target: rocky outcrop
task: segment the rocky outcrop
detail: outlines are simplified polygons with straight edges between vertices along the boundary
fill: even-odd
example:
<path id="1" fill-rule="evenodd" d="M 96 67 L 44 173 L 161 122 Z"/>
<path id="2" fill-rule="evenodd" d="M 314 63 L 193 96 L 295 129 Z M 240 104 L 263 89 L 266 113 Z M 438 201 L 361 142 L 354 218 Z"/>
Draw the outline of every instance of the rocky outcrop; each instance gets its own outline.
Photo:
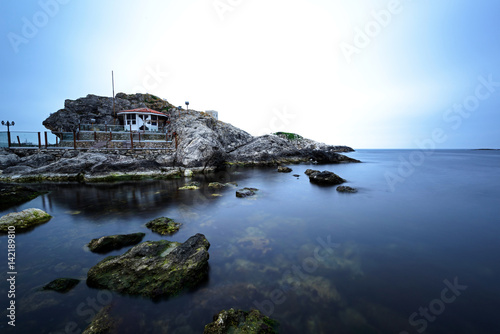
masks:
<path id="1" fill-rule="evenodd" d="M 331 163 L 360 162 L 339 153 L 354 151 L 347 146 L 331 146 L 298 136 L 268 135 L 256 137 L 230 124 L 217 120 L 209 114 L 192 110 L 180 112 L 167 101 L 150 94 L 141 94 L 129 95 L 120 93 L 115 96 L 115 112 L 113 112 L 113 98 L 91 95 L 75 100 L 66 100 L 64 108 L 49 116 L 43 123 L 46 127 L 54 132 L 62 131 L 69 132 L 75 131 L 79 124 L 90 124 L 92 119 L 98 124 L 119 124 L 123 121 L 114 116 L 117 111 L 146 107 L 165 113 L 169 117 L 168 130 L 176 136 L 169 150 L 160 154 L 142 156 L 109 149 L 101 152 L 98 144 L 85 152 L 66 153 L 62 156 L 58 156 L 49 151 L 26 156 L 14 150 L 0 150 L 0 179 L 19 182 L 48 181 L 88 181 L 114 174 L 143 173 L 153 175 L 162 175 L 168 168 L 178 168 L 189 169 L 196 173 L 196 168 L 202 171 L 226 165 L 274 165 L 304 162 Z"/>
<path id="2" fill-rule="evenodd" d="M 146 227 L 155 232 L 161 235 L 171 235 L 177 232 L 180 228 L 181 224 L 176 222 L 172 219 L 167 217 L 161 217 L 153 220 L 147 223 L 146 222 Z"/>
<path id="3" fill-rule="evenodd" d="M 109 305 L 102 308 L 95 316 L 92 320 L 91 324 L 81 333 L 84 334 L 113 334 L 118 333 L 117 327 L 122 321 L 118 321 L 111 317 L 110 313 L 111 309 L 111 305 Z"/>
<path id="4" fill-rule="evenodd" d="M 277 171 L 281 173 L 289 173 L 293 171 L 290 167 L 282 166 L 278 166 L 278 167 Z"/>
<path id="5" fill-rule="evenodd" d="M 337 185 L 346 182 L 346 180 L 345 180 L 336 174 L 332 172 L 328 171 L 324 171 L 320 172 L 318 171 L 314 171 L 316 172 L 312 172 L 309 176 L 310 182 L 315 184 L 322 185 Z"/>
<path id="6" fill-rule="evenodd" d="M 20 212 L 16 212 L 8 214 L 0 218 L 0 233 L 7 233 L 10 226 L 14 227 L 16 232 L 24 231 L 32 229 L 38 225 L 48 222 L 52 217 L 47 213 L 42 210 L 34 208 L 30 208 L 32 209 L 27 209 Z"/>
<path id="7" fill-rule="evenodd" d="M 220 312 L 213 317 L 213 322 L 205 326 L 203 334 L 273 334 L 277 333 L 278 323 L 268 317 L 263 315 L 257 310 L 252 310 L 248 312 L 240 310 L 231 309 L 227 310 L 224 310 Z"/>
<path id="8" fill-rule="evenodd" d="M 132 233 L 134 234 L 105 236 L 100 238 L 93 239 L 87 245 L 92 252 L 99 253 L 106 253 L 111 251 L 120 249 L 127 246 L 135 245 L 142 241 L 146 233 Z"/>
<path id="9" fill-rule="evenodd" d="M 88 271 L 87 284 L 91 287 L 113 290 L 124 294 L 139 295 L 155 298 L 171 296 L 179 293 L 182 289 L 194 287 L 206 279 L 208 272 L 209 249 L 210 245 L 204 235 L 196 234 L 183 243 L 173 242 L 164 240 L 152 242 L 144 242 L 134 247 L 121 256 L 110 256 L 100 262 Z"/>

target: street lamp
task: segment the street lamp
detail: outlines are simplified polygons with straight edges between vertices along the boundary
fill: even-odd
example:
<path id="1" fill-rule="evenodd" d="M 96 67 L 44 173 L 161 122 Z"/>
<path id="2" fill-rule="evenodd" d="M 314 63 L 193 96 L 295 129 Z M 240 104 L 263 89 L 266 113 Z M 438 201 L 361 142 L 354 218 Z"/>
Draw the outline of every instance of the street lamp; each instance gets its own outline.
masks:
<path id="1" fill-rule="evenodd" d="M 14 126 L 15 124 L 15 123 L 13 120 L 12 122 L 6 121 L 8 122 L 3 121 L 0 123 L 4 126 L 7 126 L 7 131 L 8 143 L 8 147 L 11 147 L 10 129 L 10 126 Z"/>
<path id="2" fill-rule="evenodd" d="M 190 105 L 189 101 L 186 101 L 185 103 L 187 107 L 187 112 L 189 109 L 188 110 L 189 107 L 189 103 Z"/>
<path id="3" fill-rule="evenodd" d="M 180 117 L 180 113 L 182 109 L 182 106 L 178 106 L 177 109 Z"/>

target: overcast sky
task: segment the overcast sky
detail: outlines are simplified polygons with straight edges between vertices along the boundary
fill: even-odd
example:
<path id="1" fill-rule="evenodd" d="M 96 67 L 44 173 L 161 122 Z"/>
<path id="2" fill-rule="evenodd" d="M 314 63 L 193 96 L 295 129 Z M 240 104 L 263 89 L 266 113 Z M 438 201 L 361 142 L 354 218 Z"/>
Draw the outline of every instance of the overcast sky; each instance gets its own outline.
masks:
<path id="1" fill-rule="evenodd" d="M 49 114 L 63 108 L 65 99 L 75 99 L 91 94 L 112 97 L 111 70 L 115 75 L 115 92 L 147 92 L 157 95 L 176 105 L 183 105 L 187 99 L 194 110 L 219 110 L 219 118 L 256 135 L 278 131 L 294 132 L 319 141 L 359 148 L 413 148 L 435 144 L 437 148 L 459 148 L 500 147 L 500 2 L 493 0 L 470 1 L 392 0 L 128 0 L 25 0 L 1 2 L 1 90 L 0 120 L 15 120 L 14 130 L 43 130 L 41 123 Z"/>

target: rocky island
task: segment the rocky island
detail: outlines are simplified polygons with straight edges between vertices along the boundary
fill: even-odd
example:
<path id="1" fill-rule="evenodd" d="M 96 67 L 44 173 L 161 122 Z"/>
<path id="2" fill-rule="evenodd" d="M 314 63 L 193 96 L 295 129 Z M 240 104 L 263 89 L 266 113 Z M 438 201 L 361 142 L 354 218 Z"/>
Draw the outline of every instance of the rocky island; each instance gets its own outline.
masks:
<path id="1" fill-rule="evenodd" d="M 191 110 L 180 110 L 165 100 L 149 94 L 130 94 L 118 93 L 115 99 L 115 105 L 113 109 L 113 98 L 91 95 L 75 100 L 66 100 L 64 108 L 50 115 L 42 124 L 63 139 L 62 133 L 77 133 L 81 124 L 116 124 L 120 124 L 125 128 L 123 122 L 113 110 L 148 108 L 168 117 L 168 130 L 173 138 L 170 147 L 166 150 L 142 148 L 134 149 L 119 149 L 110 147 L 111 140 L 104 139 L 98 140 L 95 132 L 96 143 L 84 149 L 62 148 L 28 150 L 24 149 L 6 148 L 0 149 L 0 181 L 7 182 L 74 181 L 104 181 L 124 179 L 137 179 L 149 177 L 167 178 L 176 175 L 185 175 L 186 170 L 197 172 L 205 172 L 231 165 L 274 165 L 305 162 L 331 163 L 360 162 L 339 153 L 354 151 L 349 147 L 328 145 L 298 136 L 287 136 L 272 134 L 256 137 L 230 124 L 218 120 L 208 113 Z"/>

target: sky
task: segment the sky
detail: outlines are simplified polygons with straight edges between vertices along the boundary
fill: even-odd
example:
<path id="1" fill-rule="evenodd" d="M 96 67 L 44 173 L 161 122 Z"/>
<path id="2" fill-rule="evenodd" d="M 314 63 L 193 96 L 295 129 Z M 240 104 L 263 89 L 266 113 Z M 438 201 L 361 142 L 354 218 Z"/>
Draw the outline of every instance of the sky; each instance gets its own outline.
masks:
<path id="1" fill-rule="evenodd" d="M 254 135 L 283 131 L 297 133 L 308 138 L 334 145 L 347 145 L 356 149 L 371 148 L 500 148 L 500 19 L 500 2 L 493 0 L 469 1 L 391 0 L 208 0 L 25 0 L 0 2 L 0 63 L 2 103 L 0 107 L 0 120 L 17 122 L 12 131 L 45 131 L 41 121 L 63 107 L 65 99 L 76 99 L 87 95 L 112 96 L 112 70 L 115 78 L 115 92 L 156 94 L 177 106 L 190 101 L 190 109 L 219 111 L 219 120 L 230 123 Z"/>

